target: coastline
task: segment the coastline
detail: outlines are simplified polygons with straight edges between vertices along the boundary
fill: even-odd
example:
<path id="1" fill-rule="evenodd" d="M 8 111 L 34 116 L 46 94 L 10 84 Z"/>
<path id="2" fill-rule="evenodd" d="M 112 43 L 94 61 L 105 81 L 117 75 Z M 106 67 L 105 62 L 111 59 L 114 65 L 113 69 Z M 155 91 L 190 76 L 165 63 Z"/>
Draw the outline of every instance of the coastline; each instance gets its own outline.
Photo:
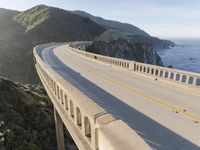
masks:
<path id="1" fill-rule="evenodd" d="M 187 71 L 191 71 L 193 72 L 200 73 L 200 40 L 186 40 L 178 39 L 180 40 L 175 40 L 176 45 L 175 46 L 168 49 L 158 49 L 157 52 L 163 62 L 164 66 L 167 66 L 165 67 L 172 65 L 174 69 L 179 69 Z"/>

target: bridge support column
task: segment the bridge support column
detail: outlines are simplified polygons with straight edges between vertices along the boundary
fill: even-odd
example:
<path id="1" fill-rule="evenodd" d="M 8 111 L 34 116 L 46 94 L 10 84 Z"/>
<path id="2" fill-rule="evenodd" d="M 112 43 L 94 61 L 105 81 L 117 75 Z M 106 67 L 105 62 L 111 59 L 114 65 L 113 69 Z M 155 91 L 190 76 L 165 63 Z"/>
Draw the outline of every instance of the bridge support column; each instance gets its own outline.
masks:
<path id="1" fill-rule="evenodd" d="M 56 132 L 57 142 L 57 146 L 58 150 L 65 150 L 64 137 L 63 123 L 60 117 L 55 108 L 54 106 L 54 114 L 55 124 Z"/>

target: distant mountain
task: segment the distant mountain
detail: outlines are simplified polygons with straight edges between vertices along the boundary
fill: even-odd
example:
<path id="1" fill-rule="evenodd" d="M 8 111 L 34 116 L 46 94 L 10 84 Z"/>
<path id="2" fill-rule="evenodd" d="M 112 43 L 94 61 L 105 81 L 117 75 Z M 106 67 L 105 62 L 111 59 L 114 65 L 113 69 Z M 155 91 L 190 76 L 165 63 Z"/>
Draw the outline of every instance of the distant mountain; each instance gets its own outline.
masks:
<path id="1" fill-rule="evenodd" d="M 72 11 L 72 13 L 76 14 L 81 16 L 90 18 L 91 20 L 106 28 L 110 30 L 114 30 L 115 31 L 124 33 L 129 34 L 145 36 L 150 36 L 149 34 L 137 27 L 133 25 L 127 23 L 123 23 L 116 21 L 109 20 L 99 17 L 97 17 L 83 11 L 78 11 L 79 10 L 75 11 Z"/>
<path id="2" fill-rule="evenodd" d="M 0 123 L 5 122 L 0 128 L 0 132 L 8 131 L 3 136 L 5 140 L 3 143 L 1 141 L 0 148 L 2 150 L 4 149 L 9 150 L 55 150 L 57 149 L 55 129 L 54 124 L 55 126 L 52 105 L 48 98 L 44 88 L 39 86 L 33 85 L 27 85 L 16 83 L 6 79 L 0 77 Z M 66 133 L 66 148 L 73 150 L 78 150 L 77 149 L 69 133 Z"/>
<path id="3" fill-rule="evenodd" d="M 97 36 L 107 30 L 91 20 L 61 9 L 40 5 L 23 12 L 14 11 L 12 10 L 0 9 L 0 75 L 4 76 L 13 80 L 18 81 L 31 83 L 35 83 L 39 82 L 33 63 L 33 58 L 32 51 L 33 47 L 39 44 L 53 42 L 62 42 L 80 40 L 93 40 Z"/>
<path id="4" fill-rule="evenodd" d="M 105 31 L 103 34 L 96 38 L 99 41 L 117 40 L 119 38 L 125 38 L 125 39 L 141 43 L 146 43 L 150 44 L 156 49 L 164 49 L 175 46 L 175 43 L 172 42 L 168 40 L 163 40 L 156 37 L 153 37 L 148 34 L 148 33 L 133 25 L 116 21 L 109 20 L 99 17 L 97 17 L 83 11 L 78 11 L 78 10 L 76 11 L 72 11 L 72 13 L 88 18 L 107 29 L 110 32 Z"/>

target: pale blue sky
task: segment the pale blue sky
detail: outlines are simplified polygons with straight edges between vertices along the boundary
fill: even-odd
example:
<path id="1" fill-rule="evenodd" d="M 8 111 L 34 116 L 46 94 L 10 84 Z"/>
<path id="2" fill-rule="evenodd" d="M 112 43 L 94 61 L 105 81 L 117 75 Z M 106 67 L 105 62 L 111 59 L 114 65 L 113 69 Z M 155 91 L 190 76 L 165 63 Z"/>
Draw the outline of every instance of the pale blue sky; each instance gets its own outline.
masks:
<path id="1" fill-rule="evenodd" d="M 69 10 L 83 10 L 97 16 L 100 16 L 109 19 L 130 23 L 137 26 L 151 34 L 153 36 L 157 36 L 163 38 L 200 38 L 200 0 L 0 0 L 0 7 L 5 8 L 20 10 L 25 10 L 38 4 L 44 4 Z"/>

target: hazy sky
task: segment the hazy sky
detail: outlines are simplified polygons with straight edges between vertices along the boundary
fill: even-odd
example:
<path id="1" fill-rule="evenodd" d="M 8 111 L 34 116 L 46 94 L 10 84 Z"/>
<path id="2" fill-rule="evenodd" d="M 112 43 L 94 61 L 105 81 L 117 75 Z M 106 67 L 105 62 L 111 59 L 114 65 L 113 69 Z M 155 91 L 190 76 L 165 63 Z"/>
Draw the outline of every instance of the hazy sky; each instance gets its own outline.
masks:
<path id="1" fill-rule="evenodd" d="M 0 0 L 0 7 L 13 9 L 20 10 L 24 10 L 34 6 L 38 4 L 44 4 L 61 8 L 68 10 L 83 10 L 88 12 L 94 15 L 104 17 L 104 18 L 116 20 L 133 24 L 143 29 L 152 35 L 164 38 L 200 38 L 200 0 Z"/>

